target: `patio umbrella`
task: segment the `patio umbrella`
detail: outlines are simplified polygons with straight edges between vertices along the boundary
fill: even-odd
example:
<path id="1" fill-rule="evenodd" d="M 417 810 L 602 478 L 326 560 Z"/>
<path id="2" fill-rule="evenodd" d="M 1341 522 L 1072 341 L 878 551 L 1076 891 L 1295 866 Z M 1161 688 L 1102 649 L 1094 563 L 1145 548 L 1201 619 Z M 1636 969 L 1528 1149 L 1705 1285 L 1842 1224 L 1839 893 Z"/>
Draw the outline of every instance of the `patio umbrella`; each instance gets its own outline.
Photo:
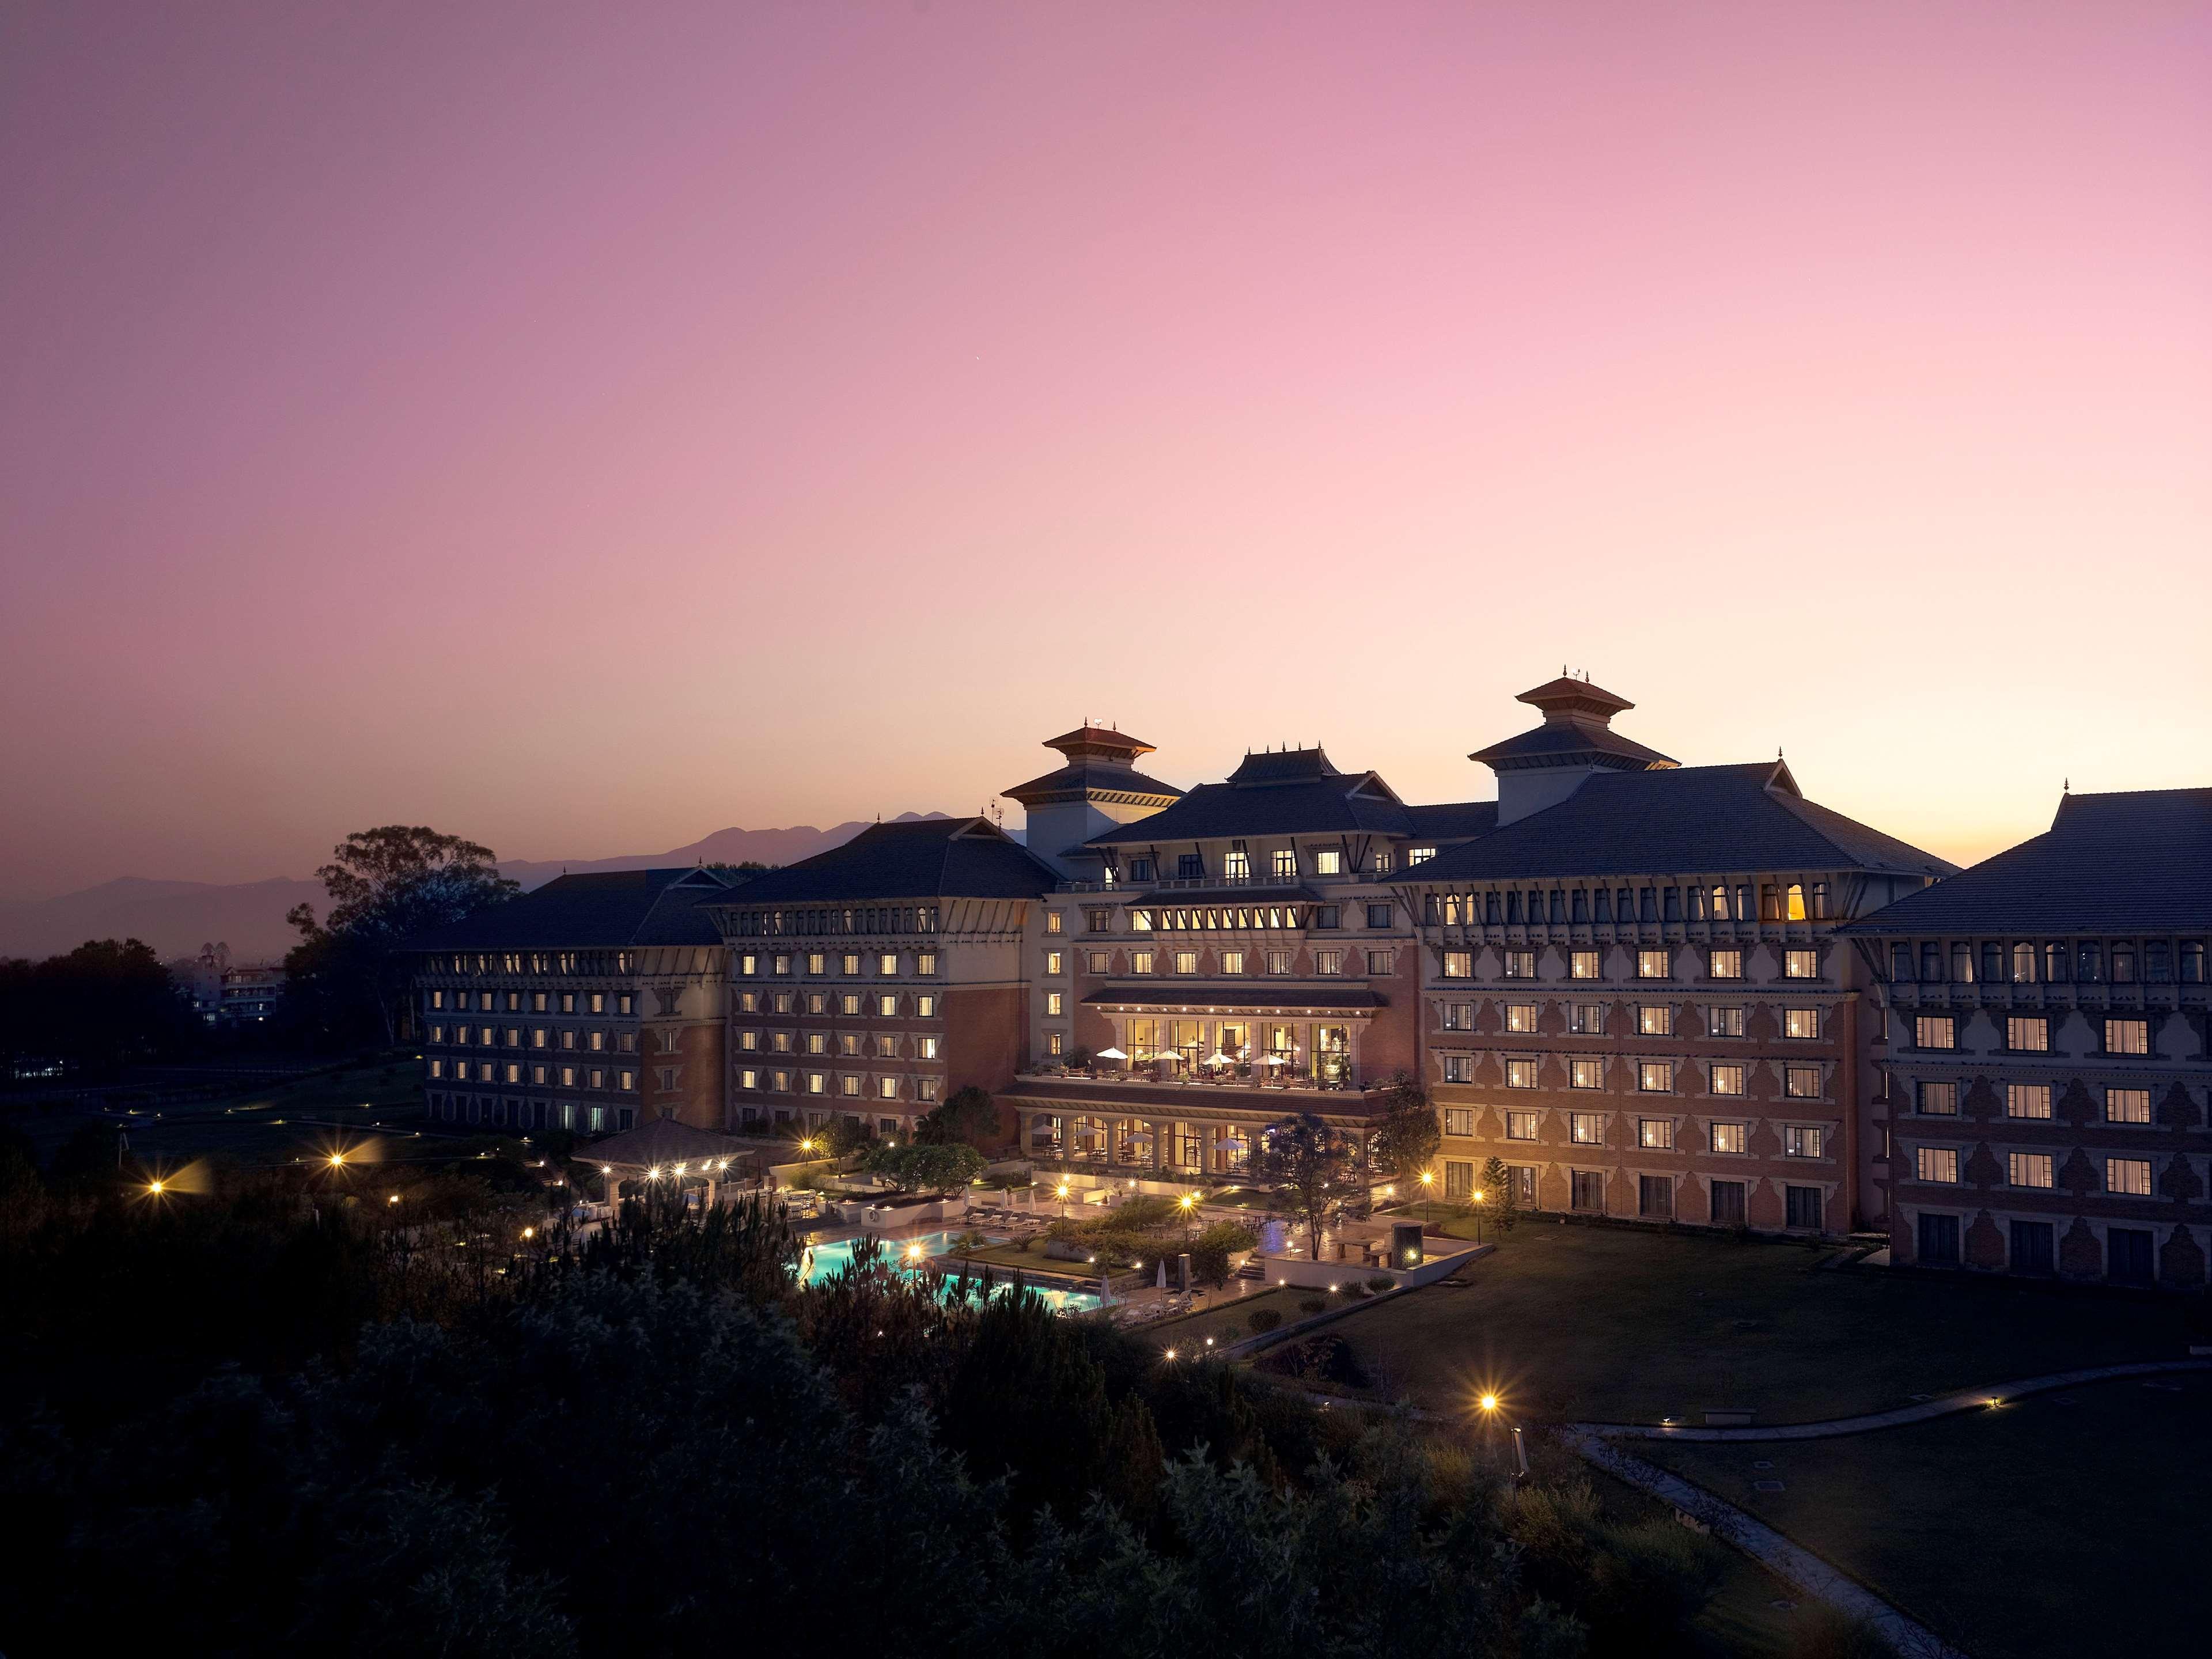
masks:
<path id="1" fill-rule="evenodd" d="M 1100 1297 L 1102 1305 L 1109 1304 L 1113 1302 L 1109 1266 L 1102 1262 L 1100 1278 Z"/>
<path id="2" fill-rule="evenodd" d="M 1115 1061 L 1126 1060 L 1128 1057 L 1126 1053 L 1115 1048 L 1110 1047 L 1097 1051 L 1096 1058 Z"/>
<path id="3" fill-rule="evenodd" d="M 1232 1058 L 1218 1048 L 1214 1053 L 1208 1056 L 1205 1063 L 1210 1066 L 1218 1066 L 1233 1064 Z"/>
<path id="4" fill-rule="evenodd" d="M 1157 1279 L 1157 1287 L 1164 1291 L 1168 1285 L 1168 1273 L 1164 1256 L 1158 1263 Z"/>
<path id="5" fill-rule="evenodd" d="M 1271 1053 L 1265 1057 L 1263 1063 L 1271 1066 L 1279 1066 L 1291 1063 L 1284 1055 L 1275 1053 Z"/>

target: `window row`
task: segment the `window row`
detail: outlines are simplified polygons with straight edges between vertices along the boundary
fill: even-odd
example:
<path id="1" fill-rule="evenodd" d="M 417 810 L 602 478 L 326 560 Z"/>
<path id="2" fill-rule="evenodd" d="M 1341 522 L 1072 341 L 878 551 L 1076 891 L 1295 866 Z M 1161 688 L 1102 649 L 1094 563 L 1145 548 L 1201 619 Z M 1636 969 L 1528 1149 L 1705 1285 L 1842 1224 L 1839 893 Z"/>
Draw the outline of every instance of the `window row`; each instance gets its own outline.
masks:
<path id="1" fill-rule="evenodd" d="M 2181 941 L 2177 949 L 2170 941 L 2061 942 L 1932 941 L 1897 942 L 1890 947 L 1890 977 L 1895 981 L 1931 983 L 2131 983 L 2206 982 L 2206 945 L 2201 940 Z"/>
<path id="2" fill-rule="evenodd" d="M 784 978 L 800 971 L 813 978 L 838 975 L 848 978 L 861 976 L 865 965 L 872 964 L 872 971 L 879 977 L 895 977 L 900 974 L 901 955 L 896 951 L 865 953 L 769 953 L 739 952 L 736 960 L 738 977 L 759 977 L 764 973 Z M 914 974 L 929 978 L 938 973 L 938 953 L 930 950 L 913 953 Z"/>
<path id="3" fill-rule="evenodd" d="M 2105 1156 L 2101 1163 L 2102 1191 L 2112 1196 L 2153 1197 L 2153 1167 L 2151 1159 L 2132 1157 Z M 1961 1184 L 1961 1148 L 1919 1145 L 1913 1150 L 1916 1180 L 1927 1184 Z M 2053 1153 L 2012 1152 L 2007 1154 L 2007 1185 L 2024 1188 L 2053 1188 L 2055 1182 Z"/>
<path id="4" fill-rule="evenodd" d="M 595 1134 L 635 1127 L 635 1108 L 611 1108 L 562 1102 L 486 1099 L 456 1095 L 433 1094 L 428 1102 L 433 1119 L 529 1129 L 558 1128 Z"/>
<path id="5" fill-rule="evenodd" d="M 2149 1052 L 2149 1024 L 2146 1018 L 2107 1018 L 2101 1022 L 2102 1054 L 2124 1055 L 2147 1055 Z M 2051 1051 L 2051 1019 L 2045 1016 L 2013 1015 L 2004 1018 L 2004 1052 L 2043 1053 Z M 1959 1016 L 1920 1014 L 1913 1018 L 1913 1047 L 1928 1050 L 1956 1050 L 1959 1047 Z"/>
<path id="6" fill-rule="evenodd" d="M 733 994 L 737 1013 L 822 1016 L 891 1018 L 902 1018 L 902 995 L 896 993 L 761 992 L 740 989 Z M 912 994 L 912 1018 L 935 1018 L 939 1014 L 939 999 L 935 994 Z"/>
<path id="7" fill-rule="evenodd" d="M 1705 1125 L 1703 1151 L 1726 1155 L 1749 1155 L 1749 1122 L 1717 1121 Z M 1819 1125 L 1787 1125 L 1781 1127 L 1784 1156 L 1817 1158 L 1826 1155 L 1827 1131 Z M 1677 1151 L 1677 1119 L 1671 1117 L 1645 1117 L 1635 1119 L 1635 1145 L 1642 1150 Z M 1607 1144 L 1607 1113 L 1569 1113 L 1567 1138 L 1571 1145 L 1601 1146 Z M 1539 1139 L 1540 1112 L 1509 1110 L 1503 1114 L 1505 1140 L 1534 1142 Z M 1470 1108 L 1445 1108 L 1443 1114 L 1443 1132 L 1449 1137 L 1473 1138 L 1477 1134 L 1478 1111 Z"/>
<path id="8" fill-rule="evenodd" d="M 1824 1227 L 1825 1199 L 1821 1188 L 1785 1184 L 1785 1227 L 1799 1231 L 1821 1231 Z M 1747 1182 L 1738 1180 L 1714 1180 L 1707 1184 L 1711 1221 L 1716 1225 L 1741 1226 L 1747 1224 Z M 1644 1219 L 1668 1220 L 1674 1218 L 1674 1177 L 1647 1175 L 1638 1176 L 1638 1215 Z M 1570 1170 L 1570 1207 L 1577 1212 L 1601 1213 L 1606 1210 L 1606 1171 Z M 1473 1196 L 1476 1168 L 1470 1160 L 1443 1160 L 1445 1197 L 1464 1201 Z M 1507 1165 L 1506 1174 L 1514 1203 L 1519 1209 L 1537 1209 L 1537 1171 L 1533 1166 Z"/>
<path id="9" fill-rule="evenodd" d="M 541 1026 L 527 1029 L 518 1027 L 500 1028 L 434 1023 L 427 1026 L 426 1041 L 432 1045 L 523 1048 L 544 1049 L 635 1052 L 638 1035 L 631 1030 L 611 1032 L 600 1029 L 561 1029 L 556 1031 Z M 672 1051 L 676 1032 L 672 1029 L 660 1032 L 663 1051 Z"/>
<path id="10" fill-rule="evenodd" d="M 1511 890 L 1467 894 L 1430 894 L 1424 900 L 1424 921 L 1431 926 L 1595 925 L 1753 921 L 1753 884 L 1735 883 L 1705 885 Z M 1757 884 L 1756 921 L 1795 921 L 1830 919 L 1827 885 L 1825 882 Z"/>
<path id="11" fill-rule="evenodd" d="M 1634 975 L 1638 980 L 1668 980 L 1674 976 L 1674 947 L 1646 947 L 1635 951 Z M 1707 979 L 1738 981 L 1745 977 L 1744 951 L 1735 947 L 1712 947 L 1705 951 Z M 1815 947 L 1792 947 L 1782 951 L 1784 978 L 1811 981 L 1820 977 L 1820 951 Z M 1500 951 L 1500 976 L 1509 980 L 1534 980 L 1539 977 L 1539 952 L 1529 949 L 1512 949 Z M 1603 951 L 1577 948 L 1566 953 L 1569 980 L 1593 981 L 1603 978 Z M 1442 953 L 1442 976 L 1449 980 L 1475 977 L 1475 951 L 1448 949 Z"/>
<path id="12" fill-rule="evenodd" d="M 738 936 L 890 934 L 936 933 L 941 930 L 941 909 L 934 905 L 750 910 L 732 914 L 732 931 Z"/>
<path id="13" fill-rule="evenodd" d="M 533 1064 L 474 1062 L 473 1081 L 550 1086 L 632 1091 L 637 1087 L 634 1071 Z M 449 1079 L 457 1082 L 471 1081 L 471 1062 L 434 1057 L 426 1061 L 428 1077 L 434 1081 Z"/>
<path id="14" fill-rule="evenodd" d="M 748 1029 L 735 1032 L 736 1048 L 741 1053 L 801 1054 L 816 1056 L 901 1058 L 902 1037 L 896 1033 L 811 1032 L 798 1034 L 785 1030 L 763 1031 Z M 934 1060 L 942 1058 L 944 1039 L 935 1034 L 920 1034 L 911 1037 L 912 1058 Z"/>
<path id="15" fill-rule="evenodd" d="M 1665 1036 L 1676 1035 L 1676 1009 L 1673 1004 L 1632 1004 L 1632 1031 L 1638 1036 Z M 1780 1033 L 1787 1040 L 1812 1041 L 1822 1037 L 1821 1010 L 1815 1006 L 1784 1006 L 1781 1011 Z M 1607 1036 L 1610 1003 L 1571 1003 L 1568 1005 L 1567 1031 L 1569 1035 Z M 1707 1036 L 1740 1039 L 1746 1035 L 1747 1008 L 1737 1006 L 1704 1007 Z M 1510 1002 L 1502 1005 L 1502 1030 L 1508 1034 L 1540 1032 L 1541 1004 Z M 1448 1003 L 1442 1006 L 1442 1028 L 1449 1031 L 1474 1031 L 1477 1004 Z"/>
<path id="16" fill-rule="evenodd" d="M 433 988 L 427 995 L 429 1010 L 494 1012 L 495 1008 L 522 1012 L 526 997 L 529 1012 L 631 1016 L 635 1012 L 635 995 L 625 993 L 556 993 L 508 990 L 502 992 L 482 991 L 472 994 L 466 991 Z"/>
<path id="17" fill-rule="evenodd" d="M 1998 1084 L 2007 1117 L 2018 1120 L 2050 1120 L 2052 1116 L 2052 1089 L 2050 1084 Z M 2148 1125 L 2152 1121 L 2151 1091 L 2143 1088 L 2106 1086 L 2102 1090 L 2104 1121 L 2110 1123 Z M 1914 1109 L 1922 1115 L 1957 1116 L 1960 1111 L 1960 1085 L 1951 1081 L 1923 1081 L 1916 1085 Z"/>
<path id="18" fill-rule="evenodd" d="M 939 1098 L 943 1083 L 935 1078 L 904 1079 L 889 1074 L 867 1078 L 858 1073 L 793 1072 L 788 1070 L 741 1067 L 735 1075 L 740 1091 L 794 1093 L 828 1097 L 893 1100 L 906 1098 L 933 1103 Z"/>
<path id="19" fill-rule="evenodd" d="M 424 965 L 428 971 L 447 971 L 458 975 L 491 974 L 520 975 L 592 975 L 628 974 L 635 970 L 635 955 L 629 951 L 613 951 L 487 953 L 428 957 Z"/>
<path id="20" fill-rule="evenodd" d="M 1695 1064 L 1667 1060 L 1633 1061 L 1638 1092 L 1675 1093 L 1678 1076 L 1694 1075 Z M 1704 1066 L 1708 1091 L 1714 1096 L 1741 1097 L 1747 1094 L 1748 1066 L 1735 1062 L 1710 1062 Z M 1824 1068 L 1818 1066 L 1784 1066 L 1784 1094 L 1788 1098 L 1816 1099 L 1824 1097 Z M 1567 1085 L 1571 1089 L 1598 1091 L 1606 1088 L 1607 1057 L 1576 1057 L 1567 1060 Z M 1509 1090 L 1540 1088 L 1540 1062 L 1534 1058 L 1508 1058 L 1504 1060 L 1504 1084 Z M 1443 1057 L 1443 1080 L 1449 1083 L 1474 1083 L 1476 1055 L 1448 1054 Z"/>
<path id="21" fill-rule="evenodd" d="M 1306 877 L 1388 876 L 1397 862 L 1392 848 L 1374 848 L 1360 859 L 1337 847 L 1277 848 L 1255 854 L 1245 842 L 1237 839 L 1218 855 L 1218 866 L 1212 870 L 1202 850 L 1176 854 L 1171 878 L 1188 882 L 1216 878 L 1224 882 L 1296 881 Z M 1165 864 L 1151 854 L 1130 857 L 1126 872 L 1109 861 L 1103 871 L 1107 886 L 1164 879 Z M 1435 857 L 1434 846 L 1414 846 L 1404 849 L 1404 863 L 1408 869 Z"/>

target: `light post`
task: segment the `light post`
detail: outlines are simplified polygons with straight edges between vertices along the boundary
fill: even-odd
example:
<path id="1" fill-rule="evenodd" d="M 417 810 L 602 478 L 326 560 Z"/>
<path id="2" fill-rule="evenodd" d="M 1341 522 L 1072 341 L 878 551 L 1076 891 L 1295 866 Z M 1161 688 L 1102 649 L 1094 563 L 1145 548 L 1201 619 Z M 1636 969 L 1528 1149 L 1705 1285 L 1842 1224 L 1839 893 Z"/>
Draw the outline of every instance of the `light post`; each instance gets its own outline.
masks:
<path id="1" fill-rule="evenodd" d="M 1528 1480 L 1530 1473 L 1522 1431 L 1518 1425 L 1505 1419 L 1511 1436 L 1516 1463 L 1515 1481 L 1517 1486 Z M 1498 1421 L 1502 1401 L 1495 1392 L 1485 1392 L 1478 1398 L 1478 1406 L 1486 1421 Z"/>
<path id="2" fill-rule="evenodd" d="M 1420 1173 L 1419 1179 L 1424 1190 L 1425 1204 L 1425 1225 L 1432 1220 L 1432 1191 L 1434 1181 L 1433 1170 L 1425 1170 Z"/>
<path id="3" fill-rule="evenodd" d="M 1475 1213 L 1476 1236 L 1475 1242 L 1480 1245 L 1482 1241 L 1482 1224 L 1483 1212 L 1480 1206 L 1485 1202 L 1486 1195 L 1485 1189 L 1477 1185 L 1472 1194 L 1474 1202 L 1478 1207 Z"/>
<path id="4" fill-rule="evenodd" d="M 1070 1194 L 1070 1187 L 1066 1182 L 1061 1180 L 1055 1188 L 1055 1194 L 1062 1207 L 1062 1218 L 1067 1218 L 1067 1203 Z"/>
<path id="5" fill-rule="evenodd" d="M 1182 1212 L 1184 1226 L 1185 1243 L 1190 1240 L 1191 1219 L 1198 1200 L 1194 1194 L 1186 1193 L 1178 1199 L 1178 1206 Z"/>

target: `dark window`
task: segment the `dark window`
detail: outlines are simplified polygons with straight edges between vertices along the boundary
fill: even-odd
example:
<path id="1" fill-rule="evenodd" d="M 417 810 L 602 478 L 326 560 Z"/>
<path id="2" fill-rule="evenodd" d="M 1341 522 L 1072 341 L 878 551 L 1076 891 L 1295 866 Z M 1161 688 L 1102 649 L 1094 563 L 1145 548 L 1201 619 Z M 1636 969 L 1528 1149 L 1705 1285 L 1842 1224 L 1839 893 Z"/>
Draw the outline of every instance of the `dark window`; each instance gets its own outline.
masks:
<path id="1" fill-rule="evenodd" d="M 1644 887 L 1639 890 L 1638 920 L 1644 922 L 1656 922 L 1658 919 L 1656 898 L 1656 889 L 1650 887 Z"/>
<path id="2" fill-rule="evenodd" d="M 1387 928 L 1391 925 L 1393 907 L 1388 903 L 1370 903 L 1366 906 L 1366 926 L 1370 928 Z"/>
<path id="3" fill-rule="evenodd" d="M 1711 1202 L 1712 1219 L 1717 1225 L 1744 1226 L 1746 1220 L 1746 1184 L 1741 1181 L 1717 1181 L 1711 1182 Z"/>
<path id="4" fill-rule="evenodd" d="M 2053 943 L 2045 946 L 2045 979 L 2046 982 L 2056 983 L 2064 982 L 2067 978 L 2067 962 L 2065 946 Z"/>
<path id="5" fill-rule="evenodd" d="M 1508 1166 L 1508 1175 L 1513 1184 L 1512 1188 L 1516 1205 L 1521 1208 L 1534 1210 L 1537 1200 L 1536 1170 L 1533 1166 Z"/>
<path id="6" fill-rule="evenodd" d="M 1894 982 L 1911 982 L 1914 978 L 1913 954 L 1911 946 L 1902 944 L 1895 944 L 1891 948 L 1891 978 Z"/>
<path id="7" fill-rule="evenodd" d="M 1950 1215 L 1922 1214 L 1917 1219 L 1917 1260 L 1922 1265 L 1955 1266 L 1960 1262 L 1960 1228 L 1958 1217 Z"/>
<path id="8" fill-rule="evenodd" d="M 1130 879 L 1136 882 L 1146 882 L 1153 879 L 1153 860 L 1148 857 L 1132 858 L 1130 870 Z"/>
<path id="9" fill-rule="evenodd" d="M 2151 1232 L 2146 1230 L 2114 1227 L 2107 1230 L 2108 1276 L 2114 1281 L 2135 1284 L 2148 1284 L 2153 1278 Z"/>
<path id="10" fill-rule="evenodd" d="M 1572 893 L 1571 903 L 1571 921 L 1576 924 L 1584 924 L 1589 921 L 1589 893 L 1587 890 L 1577 889 Z"/>
<path id="11" fill-rule="evenodd" d="M 2180 961 L 2182 983 L 2200 983 L 2205 981 L 2205 950 L 2202 942 L 2190 941 L 2182 945 Z"/>
<path id="12" fill-rule="evenodd" d="M 1178 856 L 1178 878 L 1183 879 L 1193 879 L 1201 878 L 1205 872 L 1202 855 L 1195 854 L 1186 854 Z"/>
<path id="13" fill-rule="evenodd" d="M 1918 977 L 1923 982 L 1940 982 L 1943 977 L 1942 946 L 1934 943 L 1923 943 L 1920 949 Z"/>
<path id="14" fill-rule="evenodd" d="M 1501 919 L 1499 894 L 1492 890 L 1486 896 L 1486 921 L 1487 924 L 1495 925 L 1500 924 Z"/>
<path id="15" fill-rule="evenodd" d="M 1682 919 L 1681 889 L 1671 886 L 1663 890 L 1663 913 L 1664 920 L 1670 922 L 1680 922 Z"/>
<path id="16" fill-rule="evenodd" d="M 1601 1172 L 1574 1171 L 1571 1175 L 1571 1206 L 1576 1211 L 1601 1212 L 1604 1207 L 1604 1176 Z"/>
<path id="17" fill-rule="evenodd" d="M 2016 1220 L 2010 1222 L 2010 1270 L 2017 1273 L 2049 1275 L 2055 1269 L 2054 1231 L 2051 1223 Z"/>
<path id="18" fill-rule="evenodd" d="M 2171 982 L 2172 968 L 2169 947 L 2164 941 L 2148 943 L 2144 948 L 2144 977 L 2148 982 L 2158 983 Z"/>
<path id="19" fill-rule="evenodd" d="M 1665 1176 L 1643 1176 L 1639 1177 L 1638 1214 L 1645 1218 L 1671 1218 L 1673 1212 L 1672 1204 L 1673 1182 Z"/>
<path id="20" fill-rule="evenodd" d="M 1334 904 L 1316 906 L 1313 926 L 1320 929 L 1335 929 L 1340 926 L 1340 907 Z"/>
<path id="21" fill-rule="evenodd" d="M 1610 890 L 1599 889 L 1595 892 L 1595 921 L 1600 923 L 1610 923 L 1613 915 Z"/>
<path id="22" fill-rule="evenodd" d="M 1824 1203 L 1821 1191 L 1819 1188 L 1791 1185 L 1784 1188 L 1787 1227 L 1813 1231 L 1821 1230 L 1824 1224 Z"/>
<path id="23" fill-rule="evenodd" d="M 1518 925 L 1522 920 L 1522 894 L 1516 890 L 1508 892 L 1506 898 L 1506 921 L 1508 925 Z"/>
<path id="24" fill-rule="evenodd" d="M 2002 945 L 1996 942 L 1984 942 L 1981 948 L 1981 976 L 1984 983 L 1998 983 L 2004 979 L 2004 955 Z"/>
<path id="25" fill-rule="evenodd" d="M 1565 893 L 1559 890 L 1554 890 L 1550 894 L 1548 902 L 1549 921 L 1553 925 L 1565 925 Z"/>
<path id="26" fill-rule="evenodd" d="M 2076 978 L 2080 982 L 2093 983 L 2100 981 L 2103 977 L 2101 945 L 2084 942 L 2077 947 Z"/>
<path id="27" fill-rule="evenodd" d="M 1615 903 L 1615 918 L 1618 922 L 1626 924 L 1634 919 L 1632 890 L 1626 888 L 1616 889 Z"/>

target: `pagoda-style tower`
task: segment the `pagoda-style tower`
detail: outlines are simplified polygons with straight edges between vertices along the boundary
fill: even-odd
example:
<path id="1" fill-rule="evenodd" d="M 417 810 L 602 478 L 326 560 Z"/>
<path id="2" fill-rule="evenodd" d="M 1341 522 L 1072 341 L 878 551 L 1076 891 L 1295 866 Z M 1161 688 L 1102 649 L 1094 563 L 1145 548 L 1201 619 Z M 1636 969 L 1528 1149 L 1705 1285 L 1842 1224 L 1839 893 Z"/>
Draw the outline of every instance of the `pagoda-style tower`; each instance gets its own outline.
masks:
<path id="1" fill-rule="evenodd" d="M 1516 700 L 1537 707 L 1545 716 L 1540 726 L 1470 755 L 1469 759 L 1489 765 L 1498 774 L 1499 827 L 1564 800 L 1599 772 L 1662 769 L 1677 766 L 1676 761 L 1610 730 L 1612 716 L 1636 705 L 1586 681 L 1564 676 L 1520 695 Z"/>
<path id="2" fill-rule="evenodd" d="M 1111 728 L 1086 724 L 1044 743 L 1066 758 L 1060 769 L 1001 792 L 1024 807 L 1027 816 L 1026 842 L 1030 852 L 1064 874 L 1081 873 L 1066 855 L 1097 834 L 1158 811 L 1181 797 L 1182 791 L 1134 770 L 1134 759 L 1153 750 L 1153 746 Z"/>

